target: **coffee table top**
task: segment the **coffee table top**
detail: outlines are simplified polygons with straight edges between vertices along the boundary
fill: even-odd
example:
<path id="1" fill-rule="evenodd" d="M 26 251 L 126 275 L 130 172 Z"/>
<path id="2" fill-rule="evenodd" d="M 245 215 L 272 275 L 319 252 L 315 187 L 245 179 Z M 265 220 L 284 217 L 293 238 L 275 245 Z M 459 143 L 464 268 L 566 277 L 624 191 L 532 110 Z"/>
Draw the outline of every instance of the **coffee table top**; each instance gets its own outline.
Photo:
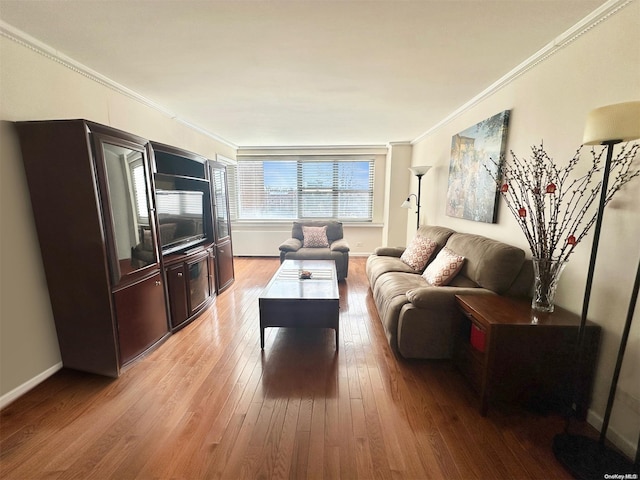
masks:
<path id="1" fill-rule="evenodd" d="M 296 300 L 313 299 L 338 300 L 339 296 L 335 262 L 331 260 L 285 260 L 274 275 L 261 294 L 259 299 L 269 299 Z M 301 269 L 311 272 L 311 279 L 299 279 L 299 273 Z"/>

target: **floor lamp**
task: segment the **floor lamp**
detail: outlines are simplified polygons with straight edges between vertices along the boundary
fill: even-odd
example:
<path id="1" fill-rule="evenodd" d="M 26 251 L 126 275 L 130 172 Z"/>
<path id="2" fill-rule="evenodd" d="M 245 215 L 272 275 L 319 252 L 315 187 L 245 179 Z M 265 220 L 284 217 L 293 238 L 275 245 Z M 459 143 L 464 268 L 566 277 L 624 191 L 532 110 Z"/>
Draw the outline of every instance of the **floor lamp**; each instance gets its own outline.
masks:
<path id="1" fill-rule="evenodd" d="M 635 474 L 639 473 L 640 443 L 639 437 L 635 460 L 633 464 L 622 455 L 609 448 L 605 444 L 607 429 L 613 405 L 617 384 L 640 287 L 640 263 L 639 263 L 625 324 L 619 348 L 601 432 L 598 440 L 565 432 L 555 436 L 552 448 L 557 459 L 578 479 L 604 479 L 606 474 Z M 602 107 L 589 112 L 586 125 L 583 143 L 587 145 L 606 145 L 607 155 L 604 170 L 598 211 L 587 279 L 581 319 L 578 336 L 578 366 L 580 362 L 580 347 L 582 343 L 591 292 L 603 214 L 614 146 L 615 144 L 640 138 L 640 100 Z"/>
<path id="2" fill-rule="evenodd" d="M 409 169 L 418 179 L 418 195 L 410 194 L 408 198 L 402 203 L 401 207 L 409 209 L 411 206 L 410 200 L 412 196 L 416 197 L 417 215 L 417 228 L 419 228 L 420 222 L 420 211 L 421 185 L 422 177 L 433 167 L 429 166 L 416 166 L 414 167 L 409 167 Z"/>

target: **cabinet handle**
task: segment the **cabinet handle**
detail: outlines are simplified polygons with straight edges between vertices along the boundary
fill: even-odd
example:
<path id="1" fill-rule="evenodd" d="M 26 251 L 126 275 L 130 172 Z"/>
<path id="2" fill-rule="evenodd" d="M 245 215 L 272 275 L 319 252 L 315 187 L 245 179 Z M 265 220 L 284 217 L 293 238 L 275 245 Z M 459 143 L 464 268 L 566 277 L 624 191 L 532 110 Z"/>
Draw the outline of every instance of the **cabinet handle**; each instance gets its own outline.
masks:
<path id="1" fill-rule="evenodd" d="M 224 250 L 222 249 L 220 249 L 220 253 L 224 253 Z"/>
<path id="2" fill-rule="evenodd" d="M 183 273 L 182 272 L 178 272 L 177 275 L 178 277 L 182 277 L 183 275 Z"/>
<path id="3" fill-rule="evenodd" d="M 155 285 L 157 286 L 161 286 L 161 281 L 155 281 Z"/>

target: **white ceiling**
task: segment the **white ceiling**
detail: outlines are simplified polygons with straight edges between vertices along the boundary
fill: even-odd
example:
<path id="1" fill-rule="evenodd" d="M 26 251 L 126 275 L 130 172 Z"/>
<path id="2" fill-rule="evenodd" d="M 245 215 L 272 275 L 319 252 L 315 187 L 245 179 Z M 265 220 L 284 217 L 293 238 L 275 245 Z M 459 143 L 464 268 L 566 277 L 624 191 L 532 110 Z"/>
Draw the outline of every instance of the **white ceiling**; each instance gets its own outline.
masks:
<path id="1" fill-rule="evenodd" d="M 605 0 L 489 0 L 355 1 L 351 0 L 235 1 L 150 0 L 138 1 L 93 0 L 0 0 L 0 19 L 80 63 L 175 113 L 178 117 L 239 146 L 336 145 L 365 145 L 414 140 L 596 9 Z"/>

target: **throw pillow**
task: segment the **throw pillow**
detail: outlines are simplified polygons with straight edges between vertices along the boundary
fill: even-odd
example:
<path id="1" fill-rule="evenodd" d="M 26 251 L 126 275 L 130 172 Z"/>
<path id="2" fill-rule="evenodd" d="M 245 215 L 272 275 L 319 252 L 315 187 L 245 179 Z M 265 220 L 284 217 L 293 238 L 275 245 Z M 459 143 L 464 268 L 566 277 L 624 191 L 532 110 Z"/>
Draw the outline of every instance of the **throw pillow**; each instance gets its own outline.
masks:
<path id="1" fill-rule="evenodd" d="M 445 286 L 453 279 L 463 266 L 465 259 L 465 257 L 458 255 L 446 247 L 443 247 L 431 264 L 427 267 L 422 275 L 428 283 L 434 286 Z"/>
<path id="2" fill-rule="evenodd" d="M 437 248 L 437 243 L 421 235 L 416 235 L 402 254 L 400 258 L 405 263 L 416 271 L 422 271 Z"/>
<path id="3" fill-rule="evenodd" d="M 327 238 L 326 231 L 327 227 L 325 226 L 317 227 L 303 226 L 303 247 L 309 247 L 313 248 L 324 247 L 328 247 L 329 243 Z"/>

